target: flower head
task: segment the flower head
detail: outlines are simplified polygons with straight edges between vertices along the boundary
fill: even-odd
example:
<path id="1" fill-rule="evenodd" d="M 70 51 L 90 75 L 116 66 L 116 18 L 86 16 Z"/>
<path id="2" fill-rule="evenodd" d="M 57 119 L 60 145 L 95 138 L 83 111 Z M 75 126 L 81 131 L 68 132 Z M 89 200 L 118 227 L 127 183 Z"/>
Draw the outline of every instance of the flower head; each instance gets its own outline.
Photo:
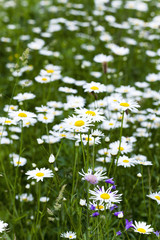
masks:
<path id="1" fill-rule="evenodd" d="M 72 239 L 76 239 L 76 233 L 74 232 L 68 231 L 70 232 L 67 231 L 66 233 L 62 233 L 60 236 L 64 238 Z"/>
<path id="2" fill-rule="evenodd" d="M 148 225 L 144 222 L 136 222 L 136 220 L 134 225 L 133 223 L 134 231 L 139 233 L 142 234 L 149 234 L 155 230 L 152 228 L 151 229 L 151 225 Z"/>
<path id="3" fill-rule="evenodd" d="M 51 170 L 49 169 L 42 168 L 40 169 L 36 168 L 35 170 L 30 170 L 26 172 L 26 175 L 28 175 L 27 179 L 31 179 L 29 178 L 36 179 L 38 183 L 38 181 L 43 181 L 43 178 L 48 178 L 53 177 L 53 174 Z"/>

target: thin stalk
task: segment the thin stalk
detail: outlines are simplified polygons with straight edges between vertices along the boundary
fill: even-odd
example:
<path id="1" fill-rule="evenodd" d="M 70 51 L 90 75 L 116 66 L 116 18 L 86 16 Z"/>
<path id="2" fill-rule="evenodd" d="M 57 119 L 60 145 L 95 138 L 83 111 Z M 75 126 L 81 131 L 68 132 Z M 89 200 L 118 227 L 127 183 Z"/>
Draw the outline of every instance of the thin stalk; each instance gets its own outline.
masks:
<path id="1" fill-rule="evenodd" d="M 121 123 L 120 134 L 119 146 L 119 150 L 118 153 L 115 167 L 114 172 L 113 176 L 114 175 L 115 175 L 116 170 L 118 162 L 119 156 L 120 158 L 121 150 L 121 144 L 122 138 L 123 126 L 124 116 L 124 112 L 123 110 Z"/>

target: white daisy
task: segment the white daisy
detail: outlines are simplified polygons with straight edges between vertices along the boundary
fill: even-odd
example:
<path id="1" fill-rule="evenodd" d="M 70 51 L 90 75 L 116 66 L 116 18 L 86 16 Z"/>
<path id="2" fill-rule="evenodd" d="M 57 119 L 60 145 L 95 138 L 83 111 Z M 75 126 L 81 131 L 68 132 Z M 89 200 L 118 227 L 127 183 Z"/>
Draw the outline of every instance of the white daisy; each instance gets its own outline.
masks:
<path id="1" fill-rule="evenodd" d="M 93 60 L 96 62 L 100 63 L 113 61 L 113 57 L 109 55 L 110 56 L 107 56 L 103 54 L 99 54 L 95 56 Z"/>
<path id="2" fill-rule="evenodd" d="M 90 190 L 89 191 L 92 196 L 89 198 L 92 199 L 95 201 L 99 201 L 99 204 L 105 203 L 107 204 L 118 203 L 121 201 L 121 195 L 123 194 L 117 194 L 118 191 L 115 191 L 111 192 L 112 187 L 111 187 L 106 190 L 105 191 L 104 187 L 103 185 L 101 189 L 100 187 L 94 189 L 94 191 Z"/>
<path id="3" fill-rule="evenodd" d="M 51 82 L 50 77 L 46 76 L 37 76 L 36 78 L 35 76 L 35 81 L 39 82 L 40 83 L 47 83 Z"/>
<path id="4" fill-rule="evenodd" d="M 135 220 L 135 224 L 133 224 L 134 230 L 134 231 L 139 233 L 142 234 L 149 234 L 153 232 L 154 230 L 155 229 L 151 228 L 150 229 L 151 225 L 148 225 L 144 222 L 139 222 L 141 221 L 137 222 Z"/>
<path id="5" fill-rule="evenodd" d="M 22 93 L 24 94 L 20 93 L 16 96 L 12 98 L 15 100 L 18 100 L 20 102 L 27 100 L 34 99 L 36 96 L 34 94 L 30 93 Z"/>
<path id="6" fill-rule="evenodd" d="M 76 233 L 74 232 L 68 231 L 70 232 L 67 231 L 66 233 L 62 233 L 60 236 L 64 238 L 72 239 L 76 239 Z"/>
<path id="7" fill-rule="evenodd" d="M 128 157 L 124 155 L 120 157 L 119 158 L 117 164 L 117 166 L 122 166 L 126 168 L 127 167 L 135 166 L 137 163 L 137 161 L 136 160 L 132 158 L 128 158 Z M 115 163 L 117 161 L 116 159 Z"/>
<path id="8" fill-rule="evenodd" d="M 146 196 L 152 199 L 157 201 L 158 205 L 160 204 L 160 190 L 159 192 L 151 193 L 148 195 Z"/>
<path id="9" fill-rule="evenodd" d="M 120 148 L 120 151 L 123 155 L 123 153 L 127 153 L 132 151 L 132 147 L 130 143 L 125 143 L 127 142 L 122 140 Z M 115 142 L 109 144 L 110 150 L 110 152 L 112 155 L 116 155 L 118 153 L 119 149 L 119 140 Z"/>
<path id="10" fill-rule="evenodd" d="M 91 125 L 91 121 L 87 118 L 85 117 L 81 117 L 73 115 L 73 116 L 63 120 L 63 127 L 64 125 L 65 130 L 70 131 L 80 132 L 84 132 L 88 131 L 88 130 Z"/>
<path id="11" fill-rule="evenodd" d="M 40 169 L 36 168 L 35 170 L 30 170 L 25 173 L 27 175 L 28 175 L 27 179 L 31 179 L 30 178 L 37 180 L 37 182 L 39 181 L 43 181 L 43 178 L 48 178 L 53 177 L 53 174 L 51 170 L 49 169 L 42 168 Z"/>
<path id="12" fill-rule="evenodd" d="M 0 220 L 0 233 L 1 233 L 7 230 L 6 227 L 7 229 L 8 224 L 3 222 L 4 221 Z"/>
<path id="13" fill-rule="evenodd" d="M 86 83 L 83 87 L 85 92 L 93 92 L 98 93 L 107 91 L 106 90 L 106 86 L 103 84 L 98 83 L 100 82 L 93 82 L 93 81 L 90 83 Z"/>
<path id="14" fill-rule="evenodd" d="M 87 173 L 86 174 L 82 168 L 82 173 L 79 172 L 80 175 L 83 176 L 82 180 L 85 180 L 91 183 L 92 184 L 96 184 L 100 181 L 104 180 L 108 178 L 107 176 L 103 176 L 107 173 L 103 172 L 103 170 L 98 170 L 94 172 L 96 173 L 93 173 L 92 169 L 89 168 Z"/>
<path id="15" fill-rule="evenodd" d="M 79 135 L 79 134 L 75 136 L 75 137 L 79 143 L 80 141 L 81 143 L 81 139 L 82 137 L 82 141 L 84 145 L 87 145 L 89 141 L 89 145 L 91 146 L 95 144 L 98 145 L 96 144 L 100 144 L 100 138 L 98 137 L 93 137 L 90 133 L 89 137 L 87 134 L 82 134 L 82 136 Z"/>
<path id="16" fill-rule="evenodd" d="M 24 193 L 20 195 L 16 195 L 16 199 L 18 199 L 22 202 L 29 202 L 34 200 L 32 199 L 34 199 L 32 194 L 31 194 Z"/>
<path id="17" fill-rule="evenodd" d="M 88 118 L 93 122 L 97 122 L 104 121 L 105 119 L 105 117 L 101 115 L 104 113 L 99 109 L 98 108 L 93 110 L 94 109 L 90 110 L 85 108 L 81 108 L 79 109 L 75 109 L 76 114 L 78 114 L 80 116 L 84 116 Z"/>
<path id="18" fill-rule="evenodd" d="M 19 109 L 21 110 L 9 112 L 9 116 L 15 120 L 16 121 L 21 121 L 19 120 L 25 121 L 23 120 L 27 121 L 31 119 L 36 117 L 36 115 L 34 113 L 26 111 Z"/>
<path id="19" fill-rule="evenodd" d="M 125 111 L 126 110 L 137 111 L 137 107 L 138 109 L 140 107 L 138 103 L 132 100 L 128 99 L 123 99 L 117 103 L 117 108 L 120 110 Z"/>

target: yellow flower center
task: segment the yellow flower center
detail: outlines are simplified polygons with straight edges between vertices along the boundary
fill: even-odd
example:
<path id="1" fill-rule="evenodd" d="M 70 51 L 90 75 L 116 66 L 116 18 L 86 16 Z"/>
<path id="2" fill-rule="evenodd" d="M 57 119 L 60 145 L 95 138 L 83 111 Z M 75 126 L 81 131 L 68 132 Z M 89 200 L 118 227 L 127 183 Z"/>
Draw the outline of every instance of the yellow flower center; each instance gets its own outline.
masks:
<path id="1" fill-rule="evenodd" d="M 2 136 L 2 132 L 0 132 L 0 136 Z"/>
<path id="2" fill-rule="evenodd" d="M 158 195 L 154 197 L 158 200 L 160 200 L 160 196 L 159 197 Z"/>
<path id="3" fill-rule="evenodd" d="M 100 209 L 100 210 L 105 208 L 101 205 L 100 206 L 96 206 L 96 209 Z"/>
<path id="4" fill-rule="evenodd" d="M 108 152 L 104 152 L 105 155 L 108 155 Z"/>
<path id="5" fill-rule="evenodd" d="M 141 233 L 146 233 L 146 230 L 143 228 L 138 228 L 137 231 Z"/>
<path id="6" fill-rule="evenodd" d="M 13 110 L 16 108 L 12 106 L 11 105 L 10 109 Z"/>
<path id="7" fill-rule="evenodd" d="M 19 165 L 22 163 L 19 161 L 17 161 L 16 164 Z"/>
<path id="8" fill-rule="evenodd" d="M 35 175 L 38 177 L 43 177 L 44 175 L 44 173 L 39 172 Z"/>
<path id="9" fill-rule="evenodd" d="M 112 124 L 114 123 L 109 123 L 110 126 L 114 125 Z"/>
<path id="10" fill-rule="evenodd" d="M 130 161 L 128 160 L 123 160 L 124 163 L 128 163 Z"/>
<path id="11" fill-rule="evenodd" d="M 120 106 L 124 107 L 128 107 L 131 106 L 127 103 L 120 103 Z"/>
<path id="12" fill-rule="evenodd" d="M 18 116 L 24 118 L 22 117 L 27 117 L 27 114 L 22 112 L 23 113 L 19 113 Z"/>
<path id="13" fill-rule="evenodd" d="M 76 127 L 80 127 L 84 125 L 86 123 L 82 120 L 79 120 L 74 123 L 74 124 Z"/>
<path id="14" fill-rule="evenodd" d="M 88 137 L 86 137 L 85 140 L 88 141 Z M 89 138 L 89 141 L 92 141 L 92 138 Z"/>
<path id="15" fill-rule="evenodd" d="M 88 111 L 85 112 L 86 114 L 94 116 L 97 114 L 93 111 L 88 110 Z"/>
<path id="16" fill-rule="evenodd" d="M 60 134 L 61 137 L 66 137 L 66 134 Z"/>
<path id="17" fill-rule="evenodd" d="M 120 147 L 120 151 L 123 151 L 125 149 L 122 147 Z M 119 150 L 119 146 L 117 149 Z"/>
<path id="18" fill-rule="evenodd" d="M 70 239 L 72 239 L 72 236 L 69 236 Z"/>
<path id="19" fill-rule="evenodd" d="M 101 198 L 106 200 L 110 198 L 110 195 L 108 193 L 104 193 L 100 195 Z"/>
<path id="20" fill-rule="evenodd" d="M 47 78 L 42 78 L 42 81 L 47 81 Z"/>
<path id="21" fill-rule="evenodd" d="M 47 120 L 49 119 L 45 116 L 44 115 L 43 119 Z"/>
<path id="22" fill-rule="evenodd" d="M 54 71 L 55 70 L 49 69 L 48 68 L 47 73 L 53 73 Z"/>
<path id="23" fill-rule="evenodd" d="M 8 124 L 6 123 L 11 123 L 11 121 L 10 120 L 6 120 L 5 123 Z"/>
<path id="24" fill-rule="evenodd" d="M 92 86 L 91 89 L 92 90 L 98 90 L 100 89 L 96 86 Z"/>
<path id="25" fill-rule="evenodd" d="M 117 100 L 115 99 L 112 101 L 117 102 Z"/>

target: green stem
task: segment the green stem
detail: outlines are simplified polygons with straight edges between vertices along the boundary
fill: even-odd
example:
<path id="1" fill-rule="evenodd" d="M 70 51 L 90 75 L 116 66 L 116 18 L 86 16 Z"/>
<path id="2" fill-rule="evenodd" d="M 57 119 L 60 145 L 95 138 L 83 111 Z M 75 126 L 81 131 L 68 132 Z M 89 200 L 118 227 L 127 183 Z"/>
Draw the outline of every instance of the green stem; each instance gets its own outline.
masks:
<path id="1" fill-rule="evenodd" d="M 119 156 L 120 158 L 121 150 L 121 146 L 122 136 L 123 128 L 124 114 L 125 110 L 124 112 L 123 110 L 121 123 L 120 134 L 119 146 L 118 153 L 116 163 L 113 176 L 115 175 L 116 170 L 118 162 Z"/>

